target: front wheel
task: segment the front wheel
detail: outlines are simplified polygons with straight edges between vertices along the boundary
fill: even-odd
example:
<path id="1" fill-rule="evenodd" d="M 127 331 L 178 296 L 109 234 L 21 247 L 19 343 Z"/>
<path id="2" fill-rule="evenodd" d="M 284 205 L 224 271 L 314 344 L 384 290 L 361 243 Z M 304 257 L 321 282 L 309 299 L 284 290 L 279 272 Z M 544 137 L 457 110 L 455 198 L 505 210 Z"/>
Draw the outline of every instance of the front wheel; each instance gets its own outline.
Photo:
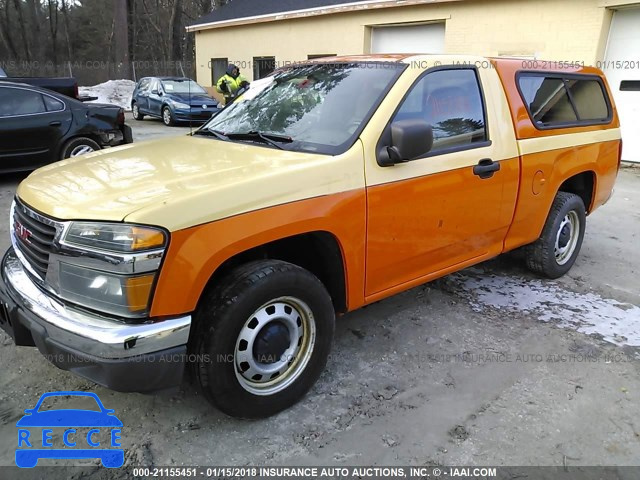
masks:
<path id="1" fill-rule="evenodd" d="M 285 262 L 269 260 L 252 262 L 235 269 L 202 302 L 195 315 L 196 333 L 194 340 L 198 359 L 194 366 L 196 378 L 207 399 L 223 412 L 231 416 L 243 418 L 265 418 L 293 405 L 313 386 L 325 367 L 330 350 L 334 331 L 335 315 L 331 299 L 324 286 L 317 277 L 302 268 Z"/>
<path id="2" fill-rule="evenodd" d="M 175 125 L 175 121 L 172 113 L 170 108 L 168 106 L 164 106 L 162 110 L 162 115 L 163 123 L 167 126 L 173 126 Z"/>
<path id="3" fill-rule="evenodd" d="M 142 121 L 144 119 L 144 115 L 140 112 L 139 107 L 137 103 L 134 103 L 132 107 L 132 113 L 134 120 L 138 121 Z"/>
<path id="4" fill-rule="evenodd" d="M 559 192 L 553 203 L 541 236 L 537 241 L 525 248 L 526 262 L 529 269 L 537 273 L 552 279 L 560 278 L 571 269 L 580 251 L 584 236 L 586 225 L 586 215 L 584 201 L 577 195 L 565 192 Z"/>

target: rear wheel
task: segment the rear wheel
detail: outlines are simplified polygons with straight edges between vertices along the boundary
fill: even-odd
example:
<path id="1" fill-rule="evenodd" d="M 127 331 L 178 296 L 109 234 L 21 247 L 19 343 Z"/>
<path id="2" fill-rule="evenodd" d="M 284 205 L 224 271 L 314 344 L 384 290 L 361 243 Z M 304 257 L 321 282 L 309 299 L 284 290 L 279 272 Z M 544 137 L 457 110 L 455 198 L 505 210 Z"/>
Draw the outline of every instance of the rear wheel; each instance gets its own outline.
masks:
<path id="1" fill-rule="evenodd" d="M 565 192 L 559 192 L 553 203 L 541 236 L 537 241 L 525 248 L 526 261 L 528 268 L 537 273 L 552 279 L 561 277 L 571 269 L 580 251 L 584 236 L 586 224 L 586 214 L 583 200 L 577 195 Z"/>
<path id="2" fill-rule="evenodd" d="M 144 119 L 144 115 L 141 113 L 137 104 L 138 103 L 134 103 L 132 107 L 132 112 L 134 120 L 141 121 Z"/>
<path id="3" fill-rule="evenodd" d="M 198 329 L 194 340 L 199 359 L 194 368 L 197 381 L 208 400 L 229 416 L 245 418 L 263 418 L 274 414 L 293 405 L 312 387 L 325 367 L 331 345 L 334 330 L 335 316 L 331 299 L 324 286 L 313 274 L 297 266 L 285 262 L 269 260 L 249 263 L 234 270 L 204 300 L 196 313 L 195 320 Z"/>
<path id="4" fill-rule="evenodd" d="M 91 139 L 86 137 L 80 137 L 69 140 L 64 146 L 61 153 L 61 159 L 67 159 L 87 154 L 101 149 L 98 143 Z"/>

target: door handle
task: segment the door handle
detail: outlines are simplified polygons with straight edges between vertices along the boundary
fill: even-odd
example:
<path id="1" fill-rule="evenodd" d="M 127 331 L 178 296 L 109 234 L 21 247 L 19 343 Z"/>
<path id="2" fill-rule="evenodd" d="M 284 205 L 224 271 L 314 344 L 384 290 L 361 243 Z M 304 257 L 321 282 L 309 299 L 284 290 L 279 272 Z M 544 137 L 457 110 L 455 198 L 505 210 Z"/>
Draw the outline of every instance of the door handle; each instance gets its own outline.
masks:
<path id="1" fill-rule="evenodd" d="M 494 177 L 492 176 L 502 168 L 499 162 L 494 162 L 490 159 L 483 159 L 474 167 L 473 172 L 474 174 L 482 179 L 488 179 Z"/>
<path id="2" fill-rule="evenodd" d="M 52 127 L 58 127 L 62 125 L 63 124 L 59 121 L 53 121 L 48 124 Z"/>

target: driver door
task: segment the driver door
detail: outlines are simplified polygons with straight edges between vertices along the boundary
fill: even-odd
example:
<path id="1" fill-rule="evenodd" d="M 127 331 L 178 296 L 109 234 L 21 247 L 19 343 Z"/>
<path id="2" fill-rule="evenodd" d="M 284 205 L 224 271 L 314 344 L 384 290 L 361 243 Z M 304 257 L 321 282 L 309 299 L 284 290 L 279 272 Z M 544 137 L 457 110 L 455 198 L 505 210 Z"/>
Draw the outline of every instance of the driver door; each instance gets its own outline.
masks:
<path id="1" fill-rule="evenodd" d="M 432 150 L 420 157 L 407 162 L 384 167 L 373 158 L 367 159 L 367 207 L 368 213 L 365 296 L 370 300 L 383 296 L 398 287 L 408 288 L 451 271 L 496 255 L 502 251 L 502 245 L 512 218 L 518 186 L 518 168 L 517 149 L 504 94 L 500 89 L 492 93 L 500 94 L 502 111 L 495 112 L 496 104 L 487 104 L 481 84 L 481 74 L 477 69 L 452 66 L 428 70 L 417 79 L 387 125 L 378 144 L 376 154 L 391 143 L 390 125 L 397 120 L 424 120 L 432 127 L 434 138 Z M 496 72 L 482 72 L 483 75 L 496 75 L 486 87 L 496 88 L 500 85 Z M 506 143 L 512 146 L 509 154 L 504 152 Z"/>
<path id="2" fill-rule="evenodd" d="M 145 78 L 140 81 L 136 97 L 136 100 L 138 104 L 139 111 L 144 114 L 150 113 L 149 109 L 149 105 L 148 98 L 150 90 L 150 86 L 153 80 L 149 78 Z"/>
<path id="3" fill-rule="evenodd" d="M 155 116 L 161 116 L 161 112 L 163 101 L 163 93 L 161 83 L 159 79 L 153 79 L 150 86 L 148 97 L 149 113 Z"/>

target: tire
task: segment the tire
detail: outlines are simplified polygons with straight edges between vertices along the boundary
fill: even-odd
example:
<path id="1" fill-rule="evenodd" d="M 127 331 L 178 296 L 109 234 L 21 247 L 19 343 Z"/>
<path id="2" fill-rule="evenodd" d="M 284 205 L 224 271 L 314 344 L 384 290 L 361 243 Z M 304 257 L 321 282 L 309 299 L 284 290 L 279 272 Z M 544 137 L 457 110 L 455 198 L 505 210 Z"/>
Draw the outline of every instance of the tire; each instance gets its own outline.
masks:
<path id="1" fill-rule="evenodd" d="M 66 159 L 82 155 L 101 150 L 101 148 L 98 143 L 91 139 L 86 137 L 78 137 L 70 140 L 63 146 L 60 157 L 62 159 Z"/>
<path id="2" fill-rule="evenodd" d="M 173 114 L 168 106 L 164 106 L 162 109 L 162 117 L 163 123 L 167 126 L 174 126 L 176 123 Z"/>
<path id="3" fill-rule="evenodd" d="M 132 108 L 133 119 L 137 121 L 141 121 L 144 119 L 144 115 L 141 113 L 140 112 L 137 103 L 133 103 Z"/>
<path id="4" fill-rule="evenodd" d="M 266 260 L 247 263 L 230 272 L 218 286 L 205 295 L 194 317 L 196 331 L 191 343 L 195 345 L 197 360 L 192 366 L 196 381 L 207 399 L 216 407 L 229 416 L 248 419 L 265 418 L 292 406 L 302 398 L 315 383 L 325 367 L 331 347 L 335 325 L 335 314 L 330 296 L 318 277 L 299 267 L 282 261 Z"/>
<path id="5" fill-rule="evenodd" d="M 579 254 L 583 241 L 586 225 L 586 215 L 585 206 L 582 199 L 573 193 L 559 192 L 555 198 L 541 236 L 537 241 L 525 248 L 525 256 L 527 267 L 534 272 L 551 279 L 559 278 L 570 270 Z"/>

